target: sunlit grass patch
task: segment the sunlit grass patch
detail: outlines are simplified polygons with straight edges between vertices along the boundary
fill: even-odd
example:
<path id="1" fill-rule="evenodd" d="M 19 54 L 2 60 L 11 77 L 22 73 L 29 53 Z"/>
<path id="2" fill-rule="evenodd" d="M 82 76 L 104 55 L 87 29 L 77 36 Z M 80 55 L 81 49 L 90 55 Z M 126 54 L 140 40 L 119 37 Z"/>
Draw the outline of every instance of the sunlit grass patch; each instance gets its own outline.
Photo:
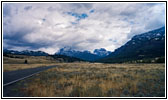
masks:
<path id="1" fill-rule="evenodd" d="M 52 63 L 50 64 L 3 64 L 3 70 L 4 72 L 9 71 L 11 71 L 23 69 L 33 68 L 45 66 L 55 65 L 57 64 Z"/>

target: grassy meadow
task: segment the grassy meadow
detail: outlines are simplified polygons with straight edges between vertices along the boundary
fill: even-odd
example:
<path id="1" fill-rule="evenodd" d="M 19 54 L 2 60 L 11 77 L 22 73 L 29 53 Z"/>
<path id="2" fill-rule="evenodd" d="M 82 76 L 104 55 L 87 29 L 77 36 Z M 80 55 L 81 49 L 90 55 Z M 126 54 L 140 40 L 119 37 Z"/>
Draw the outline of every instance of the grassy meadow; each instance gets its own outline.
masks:
<path id="1" fill-rule="evenodd" d="M 165 95 L 165 65 L 163 64 L 112 64 L 90 63 L 58 63 L 59 67 L 49 69 L 32 77 L 25 80 L 23 80 L 17 83 L 18 86 L 17 91 L 22 91 L 26 96 L 41 97 L 164 97 Z"/>
<path id="2" fill-rule="evenodd" d="M 54 58 L 47 56 L 34 56 L 18 55 L 10 55 L 10 54 L 7 56 L 3 56 L 3 70 L 4 72 L 8 71 L 12 71 L 22 69 L 32 68 L 44 66 L 54 65 L 59 62 L 60 62 L 59 59 L 55 60 Z M 27 64 L 25 64 L 25 60 L 27 60 Z"/>

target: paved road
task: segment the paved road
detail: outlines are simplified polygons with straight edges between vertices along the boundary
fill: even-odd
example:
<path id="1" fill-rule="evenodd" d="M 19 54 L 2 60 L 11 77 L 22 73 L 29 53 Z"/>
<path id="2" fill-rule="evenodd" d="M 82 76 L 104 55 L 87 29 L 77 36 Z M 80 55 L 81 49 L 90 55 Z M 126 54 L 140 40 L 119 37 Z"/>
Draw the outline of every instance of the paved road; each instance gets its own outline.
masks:
<path id="1" fill-rule="evenodd" d="M 12 83 L 16 82 L 16 80 L 21 80 L 19 79 L 25 78 L 31 76 L 35 73 L 36 73 L 46 70 L 50 68 L 56 67 L 56 65 L 53 66 L 41 67 L 27 69 L 24 69 L 15 71 L 3 72 L 3 86 L 6 86 Z"/>

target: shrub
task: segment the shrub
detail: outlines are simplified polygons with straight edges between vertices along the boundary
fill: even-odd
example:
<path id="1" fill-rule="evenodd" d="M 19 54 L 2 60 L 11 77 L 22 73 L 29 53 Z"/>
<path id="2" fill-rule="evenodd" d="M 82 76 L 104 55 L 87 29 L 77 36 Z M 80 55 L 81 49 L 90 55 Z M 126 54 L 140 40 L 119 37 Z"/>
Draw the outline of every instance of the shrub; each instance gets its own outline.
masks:
<path id="1" fill-rule="evenodd" d="M 29 62 L 26 60 L 23 62 L 26 64 Z"/>
<path id="2" fill-rule="evenodd" d="M 157 59 L 156 62 L 157 63 L 165 63 L 165 58 L 163 57 L 161 57 Z"/>

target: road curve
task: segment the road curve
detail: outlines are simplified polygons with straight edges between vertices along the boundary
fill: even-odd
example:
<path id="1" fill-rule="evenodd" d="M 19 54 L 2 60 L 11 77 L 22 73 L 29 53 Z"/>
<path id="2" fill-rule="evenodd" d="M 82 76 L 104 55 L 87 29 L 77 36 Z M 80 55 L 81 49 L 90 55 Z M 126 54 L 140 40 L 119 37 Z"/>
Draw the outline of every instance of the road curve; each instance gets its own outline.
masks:
<path id="1" fill-rule="evenodd" d="M 5 72 L 3 72 L 3 87 L 9 85 L 18 81 L 26 78 L 38 73 L 42 71 L 46 70 L 50 68 L 56 67 L 56 65 L 52 65 L 54 66 L 46 66 L 34 68 L 25 69 L 13 71 Z"/>

